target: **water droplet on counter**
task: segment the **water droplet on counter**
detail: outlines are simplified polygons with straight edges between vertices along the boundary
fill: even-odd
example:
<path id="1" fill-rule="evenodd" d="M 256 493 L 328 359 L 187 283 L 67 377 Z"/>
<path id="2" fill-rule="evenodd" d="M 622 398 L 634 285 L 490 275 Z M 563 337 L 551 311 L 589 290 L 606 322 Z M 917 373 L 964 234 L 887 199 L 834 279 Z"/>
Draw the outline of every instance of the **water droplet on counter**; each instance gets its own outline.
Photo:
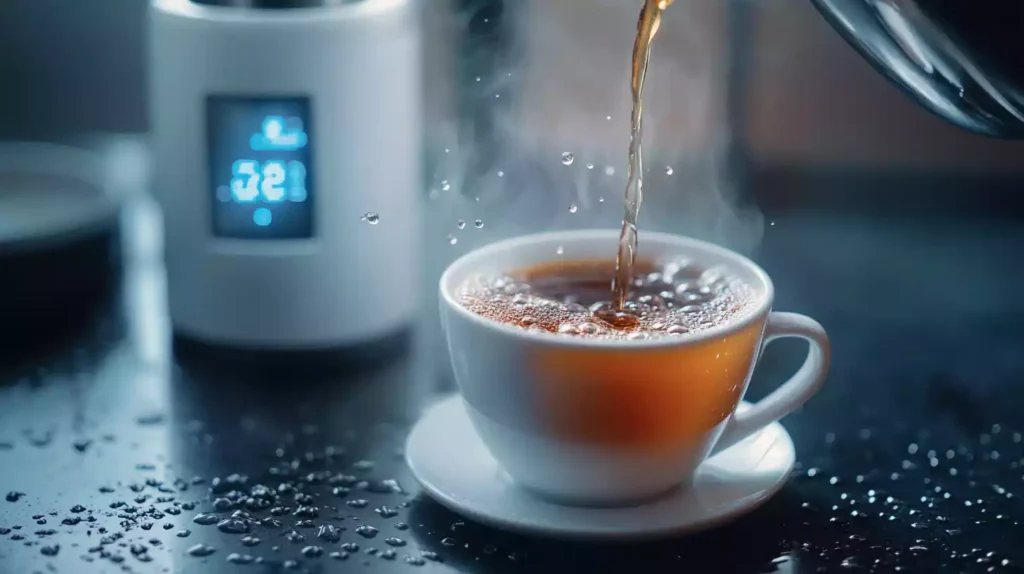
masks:
<path id="1" fill-rule="evenodd" d="M 426 564 L 426 561 L 422 557 L 412 556 L 406 556 L 404 560 L 406 564 L 414 566 L 422 566 Z"/>
<path id="2" fill-rule="evenodd" d="M 197 524 L 204 525 L 212 525 L 217 523 L 221 520 L 218 515 L 210 513 L 199 513 L 193 518 L 193 522 Z"/>
<path id="3" fill-rule="evenodd" d="M 615 168 L 612 166 L 606 166 L 604 170 L 604 173 L 609 176 L 611 176 L 615 174 Z"/>
<path id="4" fill-rule="evenodd" d="M 479 229 L 484 227 L 484 222 L 480 219 L 476 219 L 474 223 L 475 227 Z"/>
<path id="5" fill-rule="evenodd" d="M 393 549 L 387 549 L 380 553 L 379 558 L 387 560 L 393 560 L 396 558 L 397 554 Z"/>
<path id="6" fill-rule="evenodd" d="M 19 501 L 26 493 L 15 491 L 11 491 L 6 494 L 6 501 L 13 503 Z"/>
<path id="7" fill-rule="evenodd" d="M 335 560 L 345 560 L 349 557 L 349 553 L 345 552 L 336 552 L 338 551 L 329 553 L 329 557 Z"/>
<path id="8" fill-rule="evenodd" d="M 91 445 L 93 440 L 83 438 L 79 438 L 72 441 L 72 445 L 75 450 L 81 453 L 86 452 Z"/>
<path id="9" fill-rule="evenodd" d="M 456 545 L 457 541 L 453 538 L 449 537 L 446 537 L 441 540 L 441 544 L 445 546 L 451 547 Z"/>
<path id="10" fill-rule="evenodd" d="M 60 549 L 59 545 L 53 544 L 55 545 L 45 545 L 40 548 L 40 553 L 46 556 L 50 557 L 57 556 Z"/>
<path id="11" fill-rule="evenodd" d="M 199 557 L 206 557 L 211 555 L 215 553 L 216 549 L 214 547 L 203 544 L 196 544 L 188 549 L 187 552 L 190 556 Z"/>
<path id="12" fill-rule="evenodd" d="M 400 538 L 394 537 L 389 537 L 384 540 L 388 545 L 396 547 L 402 547 L 406 545 L 406 541 Z"/>
<path id="13" fill-rule="evenodd" d="M 327 542 L 336 543 L 340 541 L 341 536 L 341 532 L 339 528 L 330 524 L 324 524 L 319 527 L 317 534 L 317 537 Z"/>
<path id="14" fill-rule="evenodd" d="M 366 212 L 360 219 L 372 225 L 376 225 L 380 221 L 379 214 L 372 212 Z"/>
<path id="15" fill-rule="evenodd" d="M 180 538 L 185 538 L 191 535 L 191 531 L 187 529 L 182 529 L 182 530 L 177 531 L 176 536 Z"/>
<path id="16" fill-rule="evenodd" d="M 136 417 L 135 421 L 138 425 L 145 426 L 151 426 L 161 424 L 165 421 L 165 414 L 158 412 L 154 412 L 152 413 L 147 413 Z"/>
<path id="17" fill-rule="evenodd" d="M 355 508 L 363 508 L 368 505 L 368 501 L 364 499 L 354 499 L 346 501 L 346 505 Z"/>
<path id="18" fill-rule="evenodd" d="M 574 157 L 572 153 L 568 152 L 564 152 L 561 156 L 561 160 L 564 165 L 571 165 L 574 161 Z"/>
<path id="19" fill-rule="evenodd" d="M 305 536 L 293 529 L 288 532 L 285 537 L 289 542 L 296 543 L 305 542 Z"/>
<path id="20" fill-rule="evenodd" d="M 354 553 L 358 552 L 360 548 L 358 544 L 353 542 L 349 542 L 341 545 L 341 548 L 345 551 L 350 553 Z"/>
<path id="21" fill-rule="evenodd" d="M 367 525 L 363 525 L 355 529 L 356 533 L 365 538 L 370 539 L 374 538 L 380 532 L 377 528 Z"/>
<path id="22" fill-rule="evenodd" d="M 382 506 L 375 509 L 375 512 L 383 518 L 392 518 L 398 515 L 398 511 L 387 506 Z"/>
<path id="23" fill-rule="evenodd" d="M 251 526 L 249 521 L 240 519 L 229 518 L 220 521 L 217 525 L 218 530 L 225 533 L 232 534 L 246 534 L 251 532 Z"/>
<path id="24" fill-rule="evenodd" d="M 318 546 L 307 546 L 302 549 L 301 552 L 302 555 L 307 558 L 319 558 L 323 553 L 323 549 Z"/>
<path id="25" fill-rule="evenodd" d="M 255 559 L 249 555 L 245 555 L 237 553 L 230 553 L 226 558 L 226 562 L 239 565 L 245 565 L 252 564 Z"/>

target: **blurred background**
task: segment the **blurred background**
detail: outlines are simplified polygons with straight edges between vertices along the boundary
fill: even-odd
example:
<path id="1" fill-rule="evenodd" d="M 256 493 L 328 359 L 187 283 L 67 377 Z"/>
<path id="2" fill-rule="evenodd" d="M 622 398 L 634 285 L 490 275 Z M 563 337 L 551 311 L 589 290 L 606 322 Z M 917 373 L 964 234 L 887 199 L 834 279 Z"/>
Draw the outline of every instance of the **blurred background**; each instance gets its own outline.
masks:
<path id="1" fill-rule="evenodd" d="M 863 211 L 882 214 L 951 213 L 1021 213 L 1020 189 L 1024 176 L 1024 143 L 986 138 L 958 129 L 924 111 L 877 73 L 838 36 L 808 0 L 688 0 L 669 9 L 654 49 L 646 94 L 645 154 L 648 182 L 640 230 L 664 230 L 705 238 L 756 256 L 779 216 L 804 210 L 839 218 Z M 639 0 L 422 0 L 420 20 L 422 43 L 423 175 L 418 192 L 424 199 L 425 285 L 432 285 L 446 264 L 472 248 L 503 237 L 548 229 L 618 226 L 621 217 L 629 117 L 629 61 Z M 147 138 L 151 127 L 147 82 L 147 2 L 140 0 L 4 0 L 0 5 L 0 140 L 66 143 L 100 152 L 104 185 L 118 193 L 148 195 L 155 156 Z M 389 205 L 366 205 L 382 215 L 376 233 L 387 233 Z M 138 224 L 144 229 L 159 223 L 152 217 Z"/>
<path id="2" fill-rule="evenodd" d="M 735 0 L 731 2 L 706 2 L 696 24 L 703 29 L 705 46 L 744 50 L 744 122 L 736 127 L 747 140 L 753 160 L 767 165 L 859 165 L 908 169 L 940 166 L 951 170 L 994 169 L 1016 171 L 1024 168 L 1024 148 L 966 134 L 944 124 L 912 104 L 877 74 L 832 31 L 808 1 L 797 0 Z M 145 89 L 145 2 L 141 0 L 6 0 L 0 4 L 0 70 L 3 80 L 0 138 L 57 140 L 88 132 L 146 132 L 147 124 Z M 573 73 L 604 89 L 588 93 L 569 91 L 569 84 L 550 87 L 559 97 L 549 102 L 565 112 L 581 106 L 597 114 L 606 109 L 621 117 L 628 52 L 636 1 L 598 0 L 593 10 L 580 10 L 577 2 L 524 0 L 507 9 L 501 0 L 426 0 L 428 35 L 425 45 L 430 66 L 427 83 L 432 121 L 444 122 L 459 105 L 454 85 L 466 71 L 455 63 L 486 50 L 496 52 L 486 63 L 519 68 L 544 62 L 513 62 L 512 47 L 572 46 L 547 57 L 571 58 Z M 694 55 L 685 53 L 683 34 L 688 14 L 668 12 L 654 60 L 679 72 Z M 514 30 L 500 30 L 505 9 L 529 14 L 526 24 Z M 682 93 L 663 94 L 651 87 L 651 114 L 656 115 L 664 101 L 680 103 Z M 725 22 L 730 12 L 744 12 L 749 21 L 736 31 Z M 727 66 L 726 52 L 716 50 L 705 62 Z M 621 124 L 615 123 L 613 147 L 622 148 Z M 537 44 L 527 38 L 547 35 L 555 27 L 561 32 Z M 671 81 L 661 72 L 652 74 L 652 86 Z M 479 45 L 467 46 L 464 41 L 477 37 Z M 484 12 L 495 18 L 491 23 L 482 22 Z M 703 26 L 714 20 L 718 29 Z"/>

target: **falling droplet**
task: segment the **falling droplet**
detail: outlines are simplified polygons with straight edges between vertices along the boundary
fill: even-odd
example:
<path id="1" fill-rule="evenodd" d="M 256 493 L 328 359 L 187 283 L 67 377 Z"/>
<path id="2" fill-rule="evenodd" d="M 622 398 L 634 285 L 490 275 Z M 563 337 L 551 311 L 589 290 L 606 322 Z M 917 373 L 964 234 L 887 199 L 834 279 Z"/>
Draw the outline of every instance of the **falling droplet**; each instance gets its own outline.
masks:
<path id="1" fill-rule="evenodd" d="M 379 221 L 379 215 L 374 212 L 366 212 L 361 218 L 362 220 L 367 222 L 372 225 L 376 225 Z"/>
<path id="2" fill-rule="evenodd" d="M 610 115 L 608 115 L 607 117 L 606 115 L 606 120 L 609 121 L 612 119 Z"/>
<path id="3" fill-rule="evenodd" d="M 561 156 L 561 160 L 564 165 L 571 165 L 574 161 L 574 155 L 570 152 L 564 152 Z"/>
<path id="4" fill-rule="evenodd" d="M 458 220 L 457 225 L 457 226 L 460 230 L 465 228 L 466 224 L 467 223 L 463 220 Z"/>
<path id="5" fill-rule="evenodd" d="M 196 544 L 188 549 L 187 552 L 190 555 L 196 557 L 206 557 L 211 555 L 215 553 L 216 549 L 214 547 L 202 544 Z"/>
<path id="6" fill-rule="evenodd" d="M 480 219 L 476 219 L 474 223 L 475 227 L 479 229 L 484 227 L 484 222 Z"/>
<path id="7" fill-rule="evenodd" d="M 374 538 L 378 534 L 379 530 L 377 528 L 367 525 L 362 525 L 355 530 L 356 533 L 365 538 L 370 539 Z"/>
<path id="8" fill-rule="evenodd" d="M 674 171 L 672 167 L 671 166 L 667 166 L 666 169 L 666 175 L 670 175 L 669 176 L 673 175 Z"/>
<path id="9" fill-rule="evenodd" d="M 575 204 L 571 204 L 569 208 L 569 212 L 572 213 L 576 213 L 578 209 L 577 205 Z"/>
<path id="10" fill-rule="evenodd" d="M 456 245 L 458 241 L 458 239 L 454 236 L 449 234 L 448 239 L 448 243 L 451 245 Z"/>
<path id="11" fill-rule="evenodd" d="M 499 178 L 504 176 L 505 175 L 503 171 L 499 170 L 497 173 L 497 175 Z"/>

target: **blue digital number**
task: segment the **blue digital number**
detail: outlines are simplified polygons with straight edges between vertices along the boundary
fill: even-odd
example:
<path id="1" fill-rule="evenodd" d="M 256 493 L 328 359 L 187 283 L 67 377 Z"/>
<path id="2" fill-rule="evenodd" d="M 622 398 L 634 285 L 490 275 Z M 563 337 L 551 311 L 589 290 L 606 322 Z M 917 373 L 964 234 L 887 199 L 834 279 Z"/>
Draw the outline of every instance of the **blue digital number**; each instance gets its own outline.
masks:
<path id="1" fill-rule="evenodd" d="M 298 161 L 293 160 L 288 163 L 289 200 L 293 202 L 303 202 L 307 199 L 306 180 L 306 169 L 303 163 Z"/>
<path id="2" fill-rule="evenodd" d="M 258 197 L 260 192 L 259 184 L 260 180 L 259 166 L 259 162 L 251 160 L 238 160 L 233 163 L 232 171 L 233 175 L 230 183 L 231 195 L 238 203 L 247 203 L 255 201 Z"/>
<path id="3" fill-rule="evenodd" d="M 284 200 L 286 191 L 284 184 L 286 179 L 286 171 L 284 162 L 279 160 L 272 160 L 265 163 L 262 168 L 262 181 L 260 190 L 266 202 L 271 203 L 276 203 Z"/>
<path id="4" fill-rule="evenodd" d="M 306 179 L 306 169 L 303 163 L 293 160 L 286 163 L 281 160 L 270 160 L 263 164 L 254 160 L 242 159 L 234 162 L 232 170 L 233 174 L 230 184 L 230 196 L 237 203 L 250 203 L 260 201 L 267 203 L 278 203 L 287 200 L 294 202 L 303 202 L 307 200 Z"/>

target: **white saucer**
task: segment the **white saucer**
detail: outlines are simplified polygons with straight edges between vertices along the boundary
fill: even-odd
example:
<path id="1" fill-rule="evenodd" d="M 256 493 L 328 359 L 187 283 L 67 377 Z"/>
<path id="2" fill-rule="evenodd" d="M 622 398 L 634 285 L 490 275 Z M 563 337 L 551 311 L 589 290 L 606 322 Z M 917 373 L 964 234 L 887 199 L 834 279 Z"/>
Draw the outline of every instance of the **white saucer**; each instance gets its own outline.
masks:
<path id="1" fill-rule="evenodd" d="M 473 428 L 460 396 L 454 395 L 432 406 L 416 424 L 407 440 L 405 456 L 412 473 L 428 494 L 451 510 L 473 520 L 498 528 L 525 533 L 567 538 L 598 539 L 648 538 L 694 532 L 709 528 L 751 511 L 766 501 L 783 486 L 796 460 L 793 444 L 785 429 L 778 422 L 707 460 L 699 469 L 691 488 L 678 490 L 659 499 L 638 506 L 607 508 L 560 505 L 534 496 L 519 488 L 506 477 Z"/>

